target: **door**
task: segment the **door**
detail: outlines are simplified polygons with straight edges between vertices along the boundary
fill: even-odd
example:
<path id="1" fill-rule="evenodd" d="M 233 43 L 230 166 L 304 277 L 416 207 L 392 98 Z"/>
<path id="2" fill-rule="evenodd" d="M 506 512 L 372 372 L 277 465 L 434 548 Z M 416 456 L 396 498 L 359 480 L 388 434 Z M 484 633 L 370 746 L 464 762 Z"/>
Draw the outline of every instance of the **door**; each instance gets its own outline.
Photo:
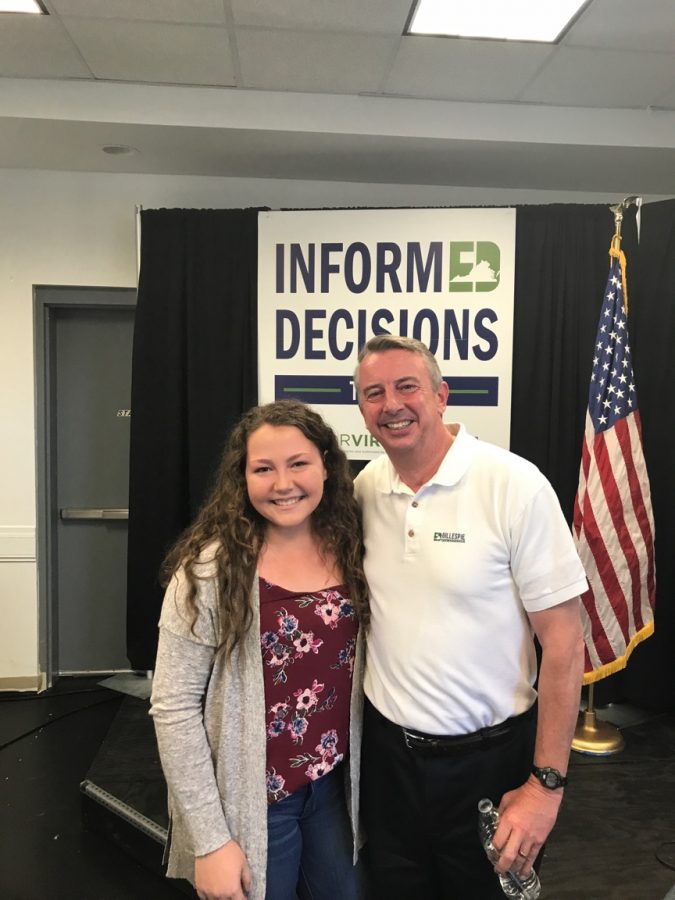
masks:
<path id="1" fill-rule="evenodd" d="M 51 674 L 75 674 L 130 670 L 126 652 L 126 580 L 131 370 L 135 291 L 76 288 L 41 288 L 41 297 L 48 309 L 47 323 L 48 369 L 49 492 L 47 516 L 49 524 L 50 614 Z"/>

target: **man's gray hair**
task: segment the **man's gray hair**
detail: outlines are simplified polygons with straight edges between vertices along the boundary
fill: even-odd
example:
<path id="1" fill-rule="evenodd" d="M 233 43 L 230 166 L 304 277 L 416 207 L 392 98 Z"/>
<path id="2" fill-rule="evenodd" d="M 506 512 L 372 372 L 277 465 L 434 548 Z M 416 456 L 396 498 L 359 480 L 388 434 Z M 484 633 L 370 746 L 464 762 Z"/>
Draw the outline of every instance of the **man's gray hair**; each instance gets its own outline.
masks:
<path id="1" fill-rule="evenodd" d="M 372 338 L 364 345 L 359 353 L 354 378 L 354 383 L 358 392 L 358 378 L 360 365 L 364 358 L 371 354 L 392 350 L 402 350 L 420 355 L 424 360 L 434 390 L 438 389 L 442 380 L 442 375 L 437 360 L 424 343 L 413 338 L 387 334 L 380 334 Z"/>

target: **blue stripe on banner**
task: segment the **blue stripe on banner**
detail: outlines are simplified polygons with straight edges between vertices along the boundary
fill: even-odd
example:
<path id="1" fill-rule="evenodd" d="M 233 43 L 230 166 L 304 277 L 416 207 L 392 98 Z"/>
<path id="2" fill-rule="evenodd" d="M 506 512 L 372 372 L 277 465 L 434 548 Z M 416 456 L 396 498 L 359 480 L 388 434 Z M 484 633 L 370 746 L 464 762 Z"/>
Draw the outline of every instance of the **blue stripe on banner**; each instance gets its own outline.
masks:
<path id="1" fill-rule="evenodd" d="M 450 390 L 448 402 L 448 406 L 497 406 L 499 393 L 499 377 L 445 377 L 444 379 Z"/>
<path id="2" fill-rule="evenodd" d="M 351 376 L 286 375 L 276 375 L 275 380 L 275 399 L 297 399 L 308 403 L 330 405 L 337 404 L 342 405 L 355 404 L 356 400 L 354 395 L 353 380 Z"/>
<path id="3" fill-rule="evenodd" d="M 309 403 L 320 405 L 352 405 L 356 403 L 352 376 L 284 375 L 276 375 L 275 380 L 275 399 L 296 399 Z M 499 381 L 498 377 L 444 377 L 450 391 L 448 406 L 498 406 Z"/>

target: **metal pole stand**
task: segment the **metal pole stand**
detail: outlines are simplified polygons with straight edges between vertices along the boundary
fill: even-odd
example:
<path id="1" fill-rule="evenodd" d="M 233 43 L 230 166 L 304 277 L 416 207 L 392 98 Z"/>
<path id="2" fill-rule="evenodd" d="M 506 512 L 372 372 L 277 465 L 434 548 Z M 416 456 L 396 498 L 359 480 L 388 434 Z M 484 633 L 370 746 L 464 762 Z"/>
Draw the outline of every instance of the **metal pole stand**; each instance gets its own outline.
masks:
<path id="1" fill-rule="evenodd" d="M 598 721 L 594 707 L 594 685 L 590 683 L 589 688 L 587 709 L 580 713 L 572 744 L 572 750 L 588 755 L 603 756 L 611 755 L 620 752 L 625 747 L 625 741 L 618 728 L 610 723 Z"/>

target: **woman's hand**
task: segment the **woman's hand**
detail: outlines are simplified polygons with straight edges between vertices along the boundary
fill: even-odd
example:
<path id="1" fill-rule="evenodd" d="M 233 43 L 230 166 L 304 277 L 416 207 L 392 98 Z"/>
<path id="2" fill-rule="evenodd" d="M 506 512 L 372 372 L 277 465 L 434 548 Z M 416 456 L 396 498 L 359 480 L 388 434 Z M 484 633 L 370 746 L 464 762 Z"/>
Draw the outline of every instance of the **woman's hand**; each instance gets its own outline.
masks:
<path id="1" fill-rule="evenodd" d="M 220 848 L 208 854 L 195 858 L 195 886 L 200 900 L 244 900 L 251 886 L 251 873 L 246 857 L 237 842 L 230 840 Z"/>

